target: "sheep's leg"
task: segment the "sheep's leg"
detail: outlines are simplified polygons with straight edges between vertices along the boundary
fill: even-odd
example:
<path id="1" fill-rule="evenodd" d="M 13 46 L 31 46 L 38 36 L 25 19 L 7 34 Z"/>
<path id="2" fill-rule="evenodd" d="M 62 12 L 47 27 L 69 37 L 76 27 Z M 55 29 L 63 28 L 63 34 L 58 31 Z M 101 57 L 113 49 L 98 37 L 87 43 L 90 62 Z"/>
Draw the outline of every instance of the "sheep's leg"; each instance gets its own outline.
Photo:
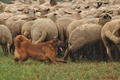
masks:
<path id="1" fill-rule="evenodd" d="M 106 57 L 106 52 L 104 44 L 101 42 L 99 44 L 101 57 L 101 60 L 105 61 L 107 56 Z"/>
<path id="2" fill-rule="evenodd" d="M 5 47 L 5 52 L 8 56 L 7 44 L 3 47 Z"/>
<path id="3" fill-rule="evenodd" d="M 79 54 L 80 52 L 80 57 L 78 58 L 83 59 L 84 58 L 86 54 L 84 53 L 85 49 L 86 48 L 81 48 Z"/>
<path id="4" fill-rule="evenodd" d="M 10 54 L 10 44 L 7 44 L 7 49 L 9 56 Z"/>
<path id="5" fill-rule="evenodd" d="M 93 52 L 93 51 L 95 47 L 93 46 L 89 47 L 86 47 L 85 52 L 86 56 L 90 61 L 91 59 L 91 55 L 92 57 L 94 53 Z"/>
<path id="6" fill-rule="evenodd" d="M 74 53 L 71 52 L 73 51 L 66 49 L 65 53 L 64 54 L 64 60 L 67 60 L 69 55 L 70 55 L 70 57 L 72 60 L 72 62 L 77 62 L 75 60 Z"/>
<path id="7" fill-rule="evenodd" d="M 2 48 L 4 55 L 7 55 L 6 51 L 5 47 L 6 49 L 5 45 L 2 45 Z"/>
<path id="8" fill-rule="evenodd" d="M 74 54 L 70 49 L 69 54 L 70 52 L 70 57 L 72 60 L 72 62 L 76 62 Z"/>
<path id="9" fill-rule="evenodd" d="M 66 49 L 64 55 L 64 60 L 67 60 L 69 55 L 68 49 Z"/>
<path id="10" fill-rule="evenodd" d="M 106 52 L 108 57 L 112 62 L 113 60 L 111 53 L 112 48 L 113 44 L 112 46 L 112 42 L 109 38 L 103 37 L 102 36 L 102 40 L 106 49 Z"/>
<path id="11" fill-rule="evenodd" d="M 111 51 L 110 47 L 107 46 L 106 48 L 107 54 L 110 60 L 113 61 L 112 54 L 111 56 Z"/>
<path id="12" fill-rule="evenodd" d="M 115 47 L 115 61 L 118 61 L 119 59 L 119 53 L 117 49 Z"/>
<path id="13" fill-rule="evenodd" d="M 120 45 L 114 45 L 116 46 L 115 49 L 115 60 L 118 61 L 119 61 L 119 55 L 120 49 Z"/>

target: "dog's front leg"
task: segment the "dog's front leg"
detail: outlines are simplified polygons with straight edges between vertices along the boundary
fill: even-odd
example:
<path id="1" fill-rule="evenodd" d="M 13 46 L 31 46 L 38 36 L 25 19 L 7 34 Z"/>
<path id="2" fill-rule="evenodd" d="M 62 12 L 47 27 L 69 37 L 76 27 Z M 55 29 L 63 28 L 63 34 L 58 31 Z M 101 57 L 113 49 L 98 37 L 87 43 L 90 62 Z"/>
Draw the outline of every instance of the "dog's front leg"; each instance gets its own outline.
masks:
<path id="1" fill-rule="evenodd" d="M 20 60 L 19 59 L 18 64 L 21 64 L 23 62 Z"/>

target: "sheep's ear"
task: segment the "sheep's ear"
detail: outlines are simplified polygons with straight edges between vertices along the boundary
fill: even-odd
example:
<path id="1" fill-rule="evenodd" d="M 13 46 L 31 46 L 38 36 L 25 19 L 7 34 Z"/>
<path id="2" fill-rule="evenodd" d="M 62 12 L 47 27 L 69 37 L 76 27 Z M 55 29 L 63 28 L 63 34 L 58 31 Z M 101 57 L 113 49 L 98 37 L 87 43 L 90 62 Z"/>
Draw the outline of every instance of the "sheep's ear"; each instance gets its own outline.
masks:
<path id="1" fill-rule="evenodd" d="M 18 9 L 18 11 L 23 11 L 23 9 Z"/>
<path id="2" fill-rule="evenodd" d="M 113 18 L 109 15 L 107 16 L 111 19 Z"/>
<path id="3" fill-rule="evenodd" d="M 79 9 L 74 10 L 79 13 L 83 12 Z"/>
<path id="4" fill-rule="evenodd" d="M 50 8 L 48 8 L 47 11 L 50 11 Z"/>
<path id="5" fill-rule="evenodd" d="M 57 15 L 57 13 L 54 13 L 54 15 Z"/>
<path id="6" fill-rule="evenodd" d="M 72 12 L 65 12 L 65 14 L 70 14 L 71 16 Z"/>
<path id="7" fill-rule="evenodd" d="M 28 16 L 27 18 L 23 18 L 20 20 L 28 20 Z"/>
<path id="8" fill-rule="evenodd" d="M 106 11 L 108 12 L 106 13 L 113 14 L 113 11 Z"/>
<path id="9" fill-rule="evenodd" d="M 102 13 L 106 13 L 105 9 Z"/>
<path id="10" fill-rule="evenodd" d="M 39 10 L 35 10 L 35 12 L 39 12 Z"/>
<path id="11" fill-rule="evenodd" d="M 45 18 L 47 18 L 47 15 L 44 15 Z"/>
<path id="12" fill-rule="evenodd" d="M 112 19 L 110 15 L 107 14 L 105 15 L 104 16 L 105 19 L 109 18 Z"/>
<path id="13" fill-rule="evenodd" d="M 81 10 L 77 12 L 79 13 L 83 12 L 81 11 Z"/>

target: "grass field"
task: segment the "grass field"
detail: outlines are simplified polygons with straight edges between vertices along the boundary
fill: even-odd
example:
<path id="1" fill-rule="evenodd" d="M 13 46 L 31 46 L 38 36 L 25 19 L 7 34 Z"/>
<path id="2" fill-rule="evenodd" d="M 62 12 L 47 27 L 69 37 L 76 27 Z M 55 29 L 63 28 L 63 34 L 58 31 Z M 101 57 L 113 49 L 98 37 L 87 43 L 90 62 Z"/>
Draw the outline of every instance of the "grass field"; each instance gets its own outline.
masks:
<path id="1" fill-rule="evenodd" d="M 59 63 L 56 65 L 52 64 L 54 63 L 48 64 L 47 62 L 47 64 L 43 62 L 34 61 L 30 59 L 25 62 L 24 62 L 20 65 L 15 62 L 14 63 L 13 57 L 14 59 L 13 55 L 11 56 L 4 56 L 1 50 L 0 51 L 0 80 L 120 80 L 120 62 L 101 62 L 85 60 L 81 60 L 81 61 L 74 63 L 68 60 L 68 63 Z"/>

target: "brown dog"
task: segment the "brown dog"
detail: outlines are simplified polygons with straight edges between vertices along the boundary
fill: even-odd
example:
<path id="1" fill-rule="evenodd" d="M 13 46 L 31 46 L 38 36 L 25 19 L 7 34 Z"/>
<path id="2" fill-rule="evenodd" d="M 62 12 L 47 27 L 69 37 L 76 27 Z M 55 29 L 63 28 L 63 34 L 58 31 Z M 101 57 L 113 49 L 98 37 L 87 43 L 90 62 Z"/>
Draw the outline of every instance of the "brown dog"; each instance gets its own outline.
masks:
<path id="1" fill-rule="evenodd" d="M 36 43 L 33 43 L 28 39 L 22 35 L 19 35 L 15 37 L 14 41 L 15 47 L 14 58 L 15 62 L 16 60 L 20 65 L 22 61 L 26 61 L 29 57 L 33 59 L 33 60 L 42 61 L 49 60 L 53 62 L 54 64 L 58 64 L 57 63 L 56 61 L 65 62 L 67 61 L 55 58 L 57 50 L 58 50 L 58 47 L 61 43 L 61 41 L 56 38 L 53 38 L 55 39 L 50 41 L 34 44 Z"/>

